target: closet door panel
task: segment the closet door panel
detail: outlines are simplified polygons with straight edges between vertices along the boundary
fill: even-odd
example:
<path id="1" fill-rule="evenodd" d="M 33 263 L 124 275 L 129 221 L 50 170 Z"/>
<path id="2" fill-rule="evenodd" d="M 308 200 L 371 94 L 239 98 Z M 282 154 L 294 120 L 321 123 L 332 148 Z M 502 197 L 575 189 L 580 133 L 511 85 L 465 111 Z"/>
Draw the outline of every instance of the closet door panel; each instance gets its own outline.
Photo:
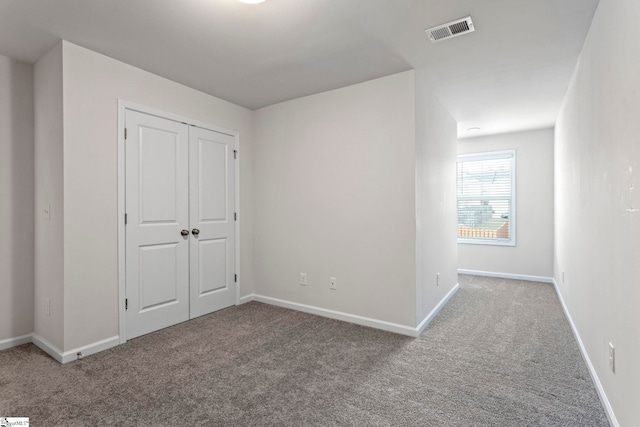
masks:
<path id="1" fill-rule="evenodd" d="M 127 304 L 126 317 L 127 339 L 133 338 L 187 320 L 189 316 L 189 237 L 181 234 L 189 227 L 188 148 L 188 126 L 174 121 L 134 111 L 126 110 L 125 123 L 127 131 L 125 160 L 126 164 L 126 205 L 127 223 L 125 227 L 126 251 L 126 294 Z"/>
<path id="2" fill-rule="evenodd" d="M 235 138 L 229 135 L 197 127 L 191 127 L 189 136 L 190 148 L 190 221 L 192 229 L 190 256 L 190 317 L 194 318 L 235 304 L 235 246 L 234 189 L 235 167 L 234 153 Z"/>

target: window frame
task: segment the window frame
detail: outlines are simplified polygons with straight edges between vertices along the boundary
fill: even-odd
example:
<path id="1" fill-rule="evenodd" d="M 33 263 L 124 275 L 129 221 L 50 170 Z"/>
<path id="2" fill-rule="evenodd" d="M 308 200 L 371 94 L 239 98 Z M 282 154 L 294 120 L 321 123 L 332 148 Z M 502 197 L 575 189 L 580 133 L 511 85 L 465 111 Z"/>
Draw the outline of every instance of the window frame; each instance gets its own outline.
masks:
<path id="1" fill-rule="evenodd" d="M 509 220 L 509 239 L 491 238 L 471 238 L 457 237 L 457 244 L 483 245 L 494 246 L 507 246 L 516 247 L 516 218 L 517 196 L 516 177 L 517 174 L 516 149 L 510 149 L 508 150 L 503 150 L 461 154 L 457 155 L 456 168 L 456 214 L 457 222 L 459 223 L 458 216 L 460 200 L 477 200 L 477 198 L 460 199 L 458 195 L 458 164 L 461 162 L 503 159 L 511 159 L 511 190 Z"/>

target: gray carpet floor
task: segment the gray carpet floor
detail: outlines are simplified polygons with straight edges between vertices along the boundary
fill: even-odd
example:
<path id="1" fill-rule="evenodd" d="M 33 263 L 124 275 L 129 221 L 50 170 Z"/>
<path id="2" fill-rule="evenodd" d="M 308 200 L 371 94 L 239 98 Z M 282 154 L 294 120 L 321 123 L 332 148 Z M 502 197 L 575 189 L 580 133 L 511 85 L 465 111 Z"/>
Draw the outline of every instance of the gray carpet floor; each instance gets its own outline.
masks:
<path id="1" fill-rule="evenodd" d="M 254 302 L 224 310 L 129 341 L 125 344 L 66 365 L 60 365 L 31 343 L 0 352 L 0 416 L 28 416 L 33 426 L 77 425 L 81 426 L 116 425 L 317 426 L 609 426 L 607 419 L 569 326 L 552 286 L 547 284 L 460 275 L 461 288 L 419 338 L 415 339 Z"/>

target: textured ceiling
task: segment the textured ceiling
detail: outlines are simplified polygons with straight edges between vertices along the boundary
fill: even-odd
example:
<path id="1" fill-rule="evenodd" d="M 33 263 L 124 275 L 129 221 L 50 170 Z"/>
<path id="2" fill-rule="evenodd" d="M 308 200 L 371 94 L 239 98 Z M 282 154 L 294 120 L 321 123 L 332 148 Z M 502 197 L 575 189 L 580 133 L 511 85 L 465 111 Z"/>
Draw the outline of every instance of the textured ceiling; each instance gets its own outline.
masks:
<path id="1" fill-rule="evenodd" d="M 0 0 L 0 54 L 27 62 L 34 62 L 61 38 L 251 109 L 411 69 L 421 69 L 442 102 L 458 122 L 459 136 L 466 136 L 468 127 L 481 127 L 477 135 L 549 126 L 553 125 L 597 4 L 597 0 L 270 0 L 258 5 L 248 5 L 232 0 Z M 431 45 L 423 29 L 468 15 L 472 16 L 476 29 L 474 33 Z"/>

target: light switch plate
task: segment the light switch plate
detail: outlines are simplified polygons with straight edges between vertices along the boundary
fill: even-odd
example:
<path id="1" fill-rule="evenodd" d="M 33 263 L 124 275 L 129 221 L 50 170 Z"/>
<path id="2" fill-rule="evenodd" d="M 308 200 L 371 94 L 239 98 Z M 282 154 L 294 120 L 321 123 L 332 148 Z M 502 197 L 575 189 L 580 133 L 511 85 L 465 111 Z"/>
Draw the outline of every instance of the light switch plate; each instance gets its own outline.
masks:
<path id="1" fill-rule="evenodd" d="M 614 346 L 610 341 L 609 346 L 609 365 L 612 372 L 615 373 L 615 350 Z"/>

